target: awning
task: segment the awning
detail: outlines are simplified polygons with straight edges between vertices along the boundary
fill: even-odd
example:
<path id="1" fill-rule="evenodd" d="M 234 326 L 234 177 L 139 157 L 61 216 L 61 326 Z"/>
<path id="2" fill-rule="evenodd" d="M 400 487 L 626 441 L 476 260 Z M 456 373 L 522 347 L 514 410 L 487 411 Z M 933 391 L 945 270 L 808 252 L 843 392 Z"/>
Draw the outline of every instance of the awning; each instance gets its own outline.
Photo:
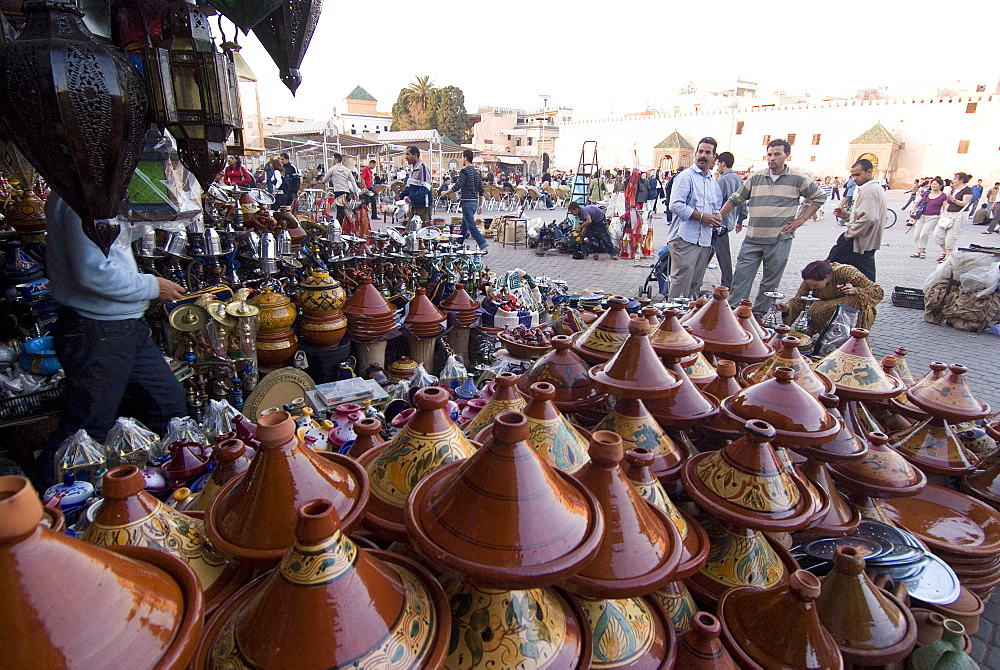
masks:
<path id="1" fill-rule="evenodd" d="M 522 165 L 523 161 L 519 158 L 507 156 L 498 156 L 497 158 L 499 162 L 506 164 L 513 165 Z"/>
<path id="2" fill-rule="evenodd" d="M 481 164 L 486 162 L 484 158 L 481 156 L 475 156 L 473 160 L 473 163 Z"/>

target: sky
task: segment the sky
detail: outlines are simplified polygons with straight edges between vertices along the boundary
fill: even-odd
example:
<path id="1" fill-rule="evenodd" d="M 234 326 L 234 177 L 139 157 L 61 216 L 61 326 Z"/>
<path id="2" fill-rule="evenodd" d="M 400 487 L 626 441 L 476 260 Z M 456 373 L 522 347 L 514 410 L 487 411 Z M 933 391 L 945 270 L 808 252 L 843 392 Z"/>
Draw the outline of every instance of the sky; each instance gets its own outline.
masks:
<path id="1" fill-rule="evenodd" d="M 240 35 L 242 54 L 258 77 L 263 115 L 289 115 L 315 119 L 327 118 L 358 83 L 379 100 L 378 109 L 389 113 L 399 91 L 420 75 L 429 75 L 437 86 L 455 85 L 464 90 L 467 110 L 474 114 L 480 105 L 540 109 L 543 94 L 549 94 L 549 106 L 572 106 L 575 119 L 600 118 L 664 105 L 687 81 L 703 84 L 741 79 L 758 82 L 758 94 L 776 91 L 830 95 L 852 95 L 857 89 L 883 87 L 896 91 L 946 88 L 958 81 L 984 84 L 994 93 L 1000 74 L 1000 63 L 992 33 L 1000 16 L 1000 3 L 978 0 L 953 6 L 882 0 L 867 3 L 778 1 L 756 3 L 723 1 L 603 3 L 590 2 L 464 3 L 433 4 L 393 0 L 368 4 L 327 0 L 302 68 L 303 81 L 294 98 L 279 80 L 277 68 L 254 37 Z"/>

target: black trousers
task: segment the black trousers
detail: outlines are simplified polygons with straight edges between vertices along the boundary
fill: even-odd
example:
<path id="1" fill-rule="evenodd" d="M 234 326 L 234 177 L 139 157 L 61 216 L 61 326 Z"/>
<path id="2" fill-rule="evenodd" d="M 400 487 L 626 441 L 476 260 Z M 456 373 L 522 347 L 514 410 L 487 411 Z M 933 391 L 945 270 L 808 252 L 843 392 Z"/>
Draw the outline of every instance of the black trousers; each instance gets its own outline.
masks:
<path id="1" fill-rule="evenodd" d="M 876 281 L 875 250 L 870 250 L 863 253 L 858 253 L 853 250 L 853 240 L 845 238 L 843 233 L 830 251 L 826 260 L 854 266 L 871 281 Z"/>

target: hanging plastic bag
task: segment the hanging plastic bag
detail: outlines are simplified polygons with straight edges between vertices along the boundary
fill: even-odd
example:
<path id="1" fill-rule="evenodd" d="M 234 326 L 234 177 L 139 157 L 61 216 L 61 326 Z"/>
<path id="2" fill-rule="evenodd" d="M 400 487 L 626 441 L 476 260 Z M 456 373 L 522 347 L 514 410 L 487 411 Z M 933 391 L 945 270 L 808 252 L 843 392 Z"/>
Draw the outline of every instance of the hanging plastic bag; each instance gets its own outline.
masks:
<path id="1" fill-rule="evenodd" d="M 163 455 L 160 443 L 160 437 L 144 426 L 141 422 L 129 417 L 120 417 L 108 433 L 105 443 L 109 465 L 132 464 L 142 466 L 148 461 Z"/>
<path id="2" fill-rule="evenodd" d="M 827 324 L 815 338 L 813 348 L 810 355 L 817 358 L 824 357 L 839 347 L 851 337 L 850 332 L 856 325 L 860 311 L 856 308 L 844 304 L 840 304 Z"/>
<path id="3" fill-rule="evenodd" d="M 90 436 L 84 429 L 80 429 L 62 442 L 56 453 L 54 461 L 57 477 L 60 481 L 66 473 L 89 470 L 92 474 L 103 468 L 107 468 L 107 457 L 104 447 Z"/>
<path id="4" fill-rule="evenodd" d="M 161 447 L 162 453 L 167 453 L 169 446 L 175 442 L 183 440 L 197 443 L 204 446 L 209 445 L 209 439 L 194 420 L 190 417 L 174 417 L 169 420 L 167 430 L 161 441 Z"/>
<path id="5" fill-rule="evenodd" d="M 220 435 L 224 435 L 233 431 L 235 427 L 233 421 L 240 413 L 226 399 L 221 400 L 209 400 L 209 406 L 201 425 L 202 431 L 208 436 L 213 439 L 217 439 Z"/>
<path id="6" fill-rule="evenodd" d="M 446 384 L 449 388 L 454 389 L 464 382 L 468 374 L 467 369 L 457 355 L 449 355 L 439 377 L 439 381 L 443 384 Z"/>

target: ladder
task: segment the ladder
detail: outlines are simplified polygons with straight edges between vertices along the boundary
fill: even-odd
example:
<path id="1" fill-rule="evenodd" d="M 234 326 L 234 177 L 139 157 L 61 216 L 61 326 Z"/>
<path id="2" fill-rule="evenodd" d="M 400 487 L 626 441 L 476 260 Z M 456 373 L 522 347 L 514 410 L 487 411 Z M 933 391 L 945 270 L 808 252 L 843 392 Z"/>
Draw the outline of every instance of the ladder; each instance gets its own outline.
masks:
<path id="1" fill-rule="evenodd" d="M 585 141 L 582 147 L 577 170 L 573 179 L 571 194 L 571 201 L 586 205 L 589 198 L 589 183 L 592 177 L 598 173 L 597 141 Z"/>

